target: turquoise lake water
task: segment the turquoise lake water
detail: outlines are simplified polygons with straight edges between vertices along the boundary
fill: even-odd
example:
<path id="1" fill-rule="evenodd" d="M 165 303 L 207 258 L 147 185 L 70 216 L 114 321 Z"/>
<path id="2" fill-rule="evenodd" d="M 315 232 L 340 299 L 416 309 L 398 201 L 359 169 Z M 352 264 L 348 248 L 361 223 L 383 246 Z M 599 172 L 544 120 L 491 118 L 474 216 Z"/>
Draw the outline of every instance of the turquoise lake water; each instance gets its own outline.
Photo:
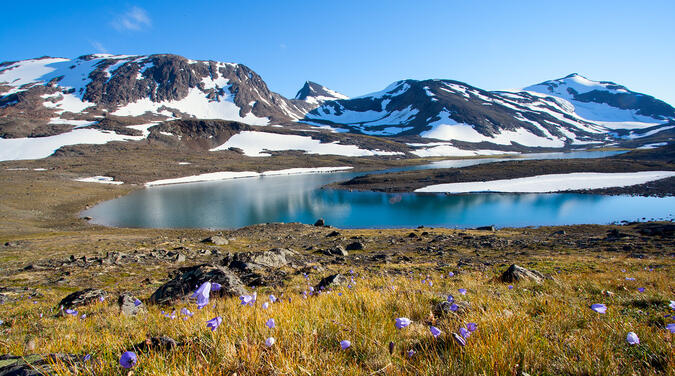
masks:
<path id="1" fill-rule="evenodd" d="M 236 228 L 253 224 L 271 222 L 299 222 L 311 224 L 318 218 L 324 218 L 327 224 L 345 228 L 385 228 L 426 226 L 437 227 L 473 227 L 487 225 L 502 227 L 575 224 L 604 224 L 623 220 L 672 219 L 675 211 L 675 198 L 588 195 L 584 194 L 510 194 L 488 193 L 455 195 L 435 194 L 392 194 L 321 189 L 326 184 L 346 180 L 365 173 L 343 173 L 272 176 L 161 186 L 144 189 L 120 198 L 102 203 L 82 213 L 93 218 L 93 223 L 119 227 L 170 228 Z M 585 158 L 612 155 L 616 152 L 555 153 L 531 155 L 526 159 Z M 501 159 L 447 161 L 395 170 L 466 166 L 497 161 Z"/>

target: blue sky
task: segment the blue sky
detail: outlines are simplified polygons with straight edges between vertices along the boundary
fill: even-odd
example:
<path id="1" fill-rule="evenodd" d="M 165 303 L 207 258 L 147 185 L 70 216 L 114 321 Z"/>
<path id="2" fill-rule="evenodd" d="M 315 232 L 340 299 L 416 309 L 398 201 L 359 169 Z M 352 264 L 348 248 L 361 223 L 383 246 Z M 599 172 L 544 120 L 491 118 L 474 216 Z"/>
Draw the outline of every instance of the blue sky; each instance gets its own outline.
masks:
<path id="1" fill-rule="evenodd" d="M 4 19 L 0 26 L 0 62 L 43 56 L 75 57 L 89 53 L 104 52 L 123 54 L 173 53 L 192 58 L 243 63 L 258 72 L 273 91 L 292 97 L 307 79 L 315 81 L 350 96 L 356 96 L 380 90 L 393 81 L 401 79 L 450 78 L 490 90 L 518 88 L 577 72 L 591 79 L 615 81 L 633 90 L 649 94 L 675 105 L 675 21 L 675 1 L 525 1 L 432 1 L 377 1 L 373 0 L 309 1 L 164 1 L 56 1 L 6 2 L 3 6 Z"/>

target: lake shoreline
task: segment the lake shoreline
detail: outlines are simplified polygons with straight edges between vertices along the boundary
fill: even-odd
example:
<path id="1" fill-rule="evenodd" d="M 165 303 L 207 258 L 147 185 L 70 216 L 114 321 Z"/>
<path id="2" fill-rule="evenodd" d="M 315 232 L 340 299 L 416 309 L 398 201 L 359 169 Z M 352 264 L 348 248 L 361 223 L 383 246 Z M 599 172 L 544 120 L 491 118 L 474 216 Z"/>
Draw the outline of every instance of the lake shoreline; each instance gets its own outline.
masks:
<path id="1" fill-rule="evenodd" d="M 674 146 L 660 149 L 635 151 L 623 155 L 605 158 L 583 159 L 517 160 L 491 163 L 459 168 L 445 168 L 394 172 L 383 174 L 370 174 L 356 177 L 348 181 L 329 184 L 325 188 L 335 189 L 392 193 L 408 193 L 424 187 L 439 184 L 474 182 L 523 178 L 542 175 L 576 173 L 586 172 L 607 173 L 655 171 L 675 171 L 675 164 L 672 157 Z M 630 195 L 656 197 L 666 197 L 675 195 L 675 178 L 669 178 L 632 186 L 595 189 L 585 189 L 566 191 L 566 193 L 576 193 L 610 195 Z"/>

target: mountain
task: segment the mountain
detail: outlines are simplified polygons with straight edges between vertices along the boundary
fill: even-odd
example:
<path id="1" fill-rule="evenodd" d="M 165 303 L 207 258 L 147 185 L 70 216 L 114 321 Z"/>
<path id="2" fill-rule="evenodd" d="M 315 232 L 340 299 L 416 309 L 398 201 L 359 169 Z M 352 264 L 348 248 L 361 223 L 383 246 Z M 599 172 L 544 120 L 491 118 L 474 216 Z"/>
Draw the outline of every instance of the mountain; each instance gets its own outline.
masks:
<path id="1" fill-rule="evenodd" d="M 580 117 L 603 125 L 611 129 L 635 128 L 663 123 L 675 118 L 675 109 L 668 104 L 651 96 L 631 91 L 625 87 L 609 81 L 593 81 L 575 73 L 560 79 L 547 81 L 522 89 L 528 91 L 549 95 L 564 99 L 574 106 L 576 114 Z"/>
<path id="2" fill-rule="evenodd" d="M 262 78 L 249 68 L 241 64 L 191 60 L 180 56 L 167 54 L 147 55 L 112 55 L 96 54 L 71 59 L 46 57 L 0 64 L 0 136 L 15 137 L 56 133 L 66 124 L 76 125 L 105 116 L 138 117 L 149 119 L 195 118 L 232 120 L 259 125 L 289 122 L 301 118 L 315 104 L 297 100 L 293 101 L 269 90 Z"/>
<path id="3" fill-rule="evenodd" d="M 564 148 L 579 145 L 649 141 L 664 142 L 675 129 L 675 108 L 649 95 L 634 92 L 613 82 L 595 82 L 577 74 L 527 87 L 519 91 L 487 91 L 459 81 L 441 79 L 396 81 L 382 91 L 351 98 L 308 80 L 292 100 L 272 92 L 260 76 L 243 64 L 194 60 L 171 54 L 135 55 L 94 54 L 71 59 L 49 57 L 0 63 L 0 139 L 6 158 L 30 157 L 23 144 L 27 138 L 41 138 L 42 151 L 36 155 L 46 155 L 60 146 L 82 143 L 99 144 L 115 141 L 151 140 L 183 144 L 209 150 L 218 147 L 235 134 L 249 131 L 246 142 L 288 141 L 278 149 L 291 144 L 319 140 L 335 143 L 368 144 L 376 136 L 394 138 L 394 142 L 378 140 L 373 147 L 384 152 L 416 154 L 420 156 L 482 154 L 526 151 L 530 148 Z M 217 123 L 206 122 L 195 128 L 173 129 L 165 121 L 214 119 L 250 125 L 271 127 L 254 131 L 246 127 L 232 126 L 233 131 L 202 129 Z M 283 138 L 277 135 L 287 131 L 296 133 Z M 256 132 L 274 133 L 273 138 Z"/>
<path id="4" fill-rule="evenodd" d="M 313 124 L 326 125 L 346 131 L 379 136 L 420 136 L 424 138 L 445 141 L 538 147 L 563 147 L 569 145 L 608 142 L 616 135 L 615 129 L 658 127 L 675 118 L 675 109 L 663 102 L 646 95 L 629 91 L 623 87 L 612 83 L 596 83 L 575 74 L 562 79 L 550 81 L 515 92 L 483 90 L 458 81 L 448 80 L 405 80 L 395 82 L 382 91 L 347 100 L 328 101 L 305 115 L 303 121 Z M 583 82 L 584 91 L 577 82 Z"/>
<path id="5" fill-rule="evenodd" d="M 324 102 L 331 100 L 335 100 L 348 99 L 348 97 L 342 94 L 327 88 L 326 87 L 311 81 L 306 81 L 303 87 L 298 92 L 295 97 L 296 100 L 300 100 L 319 105 Z"/>

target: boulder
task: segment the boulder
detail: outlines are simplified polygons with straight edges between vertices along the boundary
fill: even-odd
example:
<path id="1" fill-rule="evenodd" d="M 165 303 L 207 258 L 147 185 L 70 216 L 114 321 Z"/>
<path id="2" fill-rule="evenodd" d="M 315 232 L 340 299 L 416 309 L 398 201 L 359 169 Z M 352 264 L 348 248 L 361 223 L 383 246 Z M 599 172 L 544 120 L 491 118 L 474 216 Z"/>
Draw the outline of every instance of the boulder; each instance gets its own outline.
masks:
<path id="1" fill-rule="evenodd" d="M 323 218 L 319 218 L 314 224 L 314 226 L 318 227 L 322 227 L 325 226 L 325 223 Z"/>
<path id="2" fill-rule="evenodd" d="M 363 243 L 359 241 L 356 241 L 351 243 L 346 246 L 346 250 L 350 251 L 353 250 L 362 250 L 365 248 Z"/>
<path id="3" fill-rule="evenodd" d="M 336 246 L 336 247 L 325 250 L 321 252 L 323 253 L 330 256 L 332 255 L 337 256 L 348 256 L 348 253 L 343 246 L 339 245 Z"/>
<path id="4" fill-rule="evenodd" d="M 222 265 L 230 268 L 249 271 L 252 270 L 267 268 L 279 268 L 288 265 L 292 257 L 297 255 L 297 253 L 289 249 L 275 248 L 267 251 L 257 252 L 242 252 L 233 254 L 229 254 L 222 260 Z"/>
<path id="5" fill-rule="evenodd" d="M 228 245 L 230 241 L 226 238 L 222 236 L 212 236 L 202 240 L 203 243 L 210 243 L 221 246 L 224 245 Z"/>
<path id="6" fill-rule="evenodd" d="M 323 290 L 330 287 L 335 287 L 345 285 L 350 281 L 346 276 L 337 273 L 324 278 L 315 286 L 315 290 Z"/>
<path id="7" fill-rule="evenodd" d="M 529 270 L 525 268 L 519 266 L 513 263 L 499 278 L 503 282 L 510 283 L 524 281 L 528 280 L 540 283 L 545 277 L 539 272 L 535 270 Z"/>
<path id="8" fill-rule="evenodd" d="M 492 231 L 492 232 L 496 231 L 496 229 L 494 225 L 489 225 L 491 226 L 483 226 L 474 228 L 477 230 L 486 231 Z"/>
<path id="9" fill-rule="evenodd" d="M 69 294 L 59 302 L 59 306 L 62 306 L 67 309 L 75 307 L 88 305 L 92 303 L 99 302 L 101 298 L 106 298 L 108 294 L 105 290 L 90 288 L 89 288 Z"/>
<path id="10" fill-rule="evenodd" d="M 143 303 L 134 296 L 128 293 L 122 293 L 118 299 L 118 305 L 122 314 L 129 316 L 134 316 L 140 313 L 146 313 L 147 311 L 144 303 Z"/>
<path id="11" fill-rule="evenodd" d="M 157 289 L 150 297 L 150 302 L 156 304 L 167 304 L 179 300 L 188 298 L 197 288 L 198 286 L 207 281 L 220 284 L 222 288 L 218 291 L 212 291 L 211 296 L 238 296 L 248 293 L 240 279 L 231 271 L 224 267 L 205 264 L 195 266 L 180 268 L 174 272 L 172 279 Z"/>
<path id="12" fill-rule="evenodd" d="M 62 374 L 64 370 L 77 374 L 84 371 L 84 364 L 86 360 L 84 355 L 55 353 L 43 355 L 39 354 L 35 354 L 23 356 L 3 355 L 0 356 L 0 376 L 38 376 Z M 60 373 L 51 367 L 56 363 L 63 364 L 64 369 L 60 368 Z"/>

